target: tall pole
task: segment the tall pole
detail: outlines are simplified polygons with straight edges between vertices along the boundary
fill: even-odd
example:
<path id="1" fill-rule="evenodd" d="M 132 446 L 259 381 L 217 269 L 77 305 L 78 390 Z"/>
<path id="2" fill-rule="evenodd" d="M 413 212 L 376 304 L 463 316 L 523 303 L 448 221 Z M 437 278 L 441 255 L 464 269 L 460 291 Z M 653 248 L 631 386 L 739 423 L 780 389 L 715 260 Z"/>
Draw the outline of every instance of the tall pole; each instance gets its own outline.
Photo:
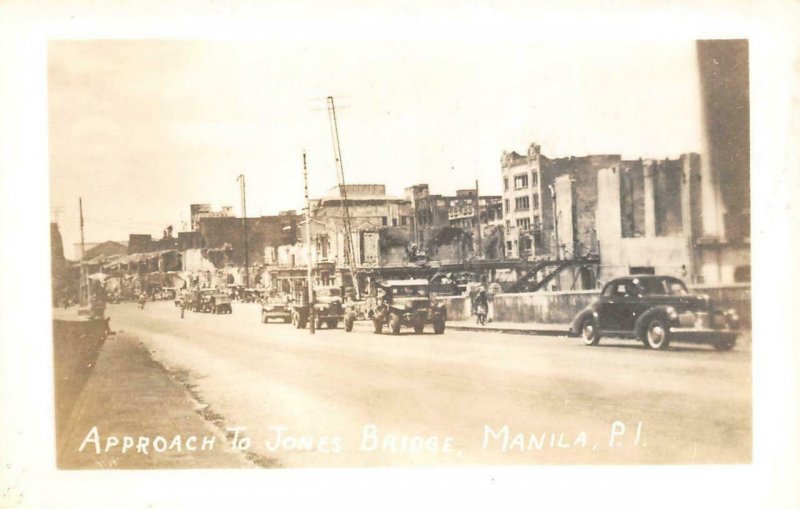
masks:
<path id="1" fill-rule="evenodd" d="M 356 270 L 357 266 L 356 263 L 347 198 L 347 194 L 339 137 L 338 126 L 335 109 L 334 100 L 332 96 L 328 96 L 327 100 L 335 160 L 336 165 L 345 235 L 344 244 L 344 253 L 345 263 L 349 268 L 355 292 L 356 299 L 360 299 L 360 293 Z"/>
<path id="2" fill-rule="evenodd" d="M 308 317 L 310 334 L 315 334 L 315 326 L 313 288 L 312 258 L 311 241 L 311 221 L 310 204 L 308 188 L 308 174 L 306 160 L 306 154 L 304 150 L 303 155 L 304 196 L 305 198 L 305 209 L 306 207 L 305 220 L 306 224 L 305 231 L 305 238 L 307 257 L 307 278 L 308 306 L 309 312 Z"/>
<path id="3" fill-rule="evenodd" d="M 244 254 L 245 284 L 245 288 L 249 288 L 249 258 L 248 235 L 247 221 L 246 202 L 246 196 L 245 177 L 243 173 L 236 179 L 240 181 L 240 189 L 242 213 L 242 222 L 244 238 Z"/>
<path id="4" fill-rule="evenodd" d="M 476 216 L 477 228 L 478 250 L 478 257 L 483 258 L 482 240 L 481 215 L 480 201 L 479 190 L 479 184 L 477 178 L 475 184 L 475 205 L 474 207 Z"/>
<path id="5" fill-rule="evenodd" d="M 80 232 L 81 236 L 81 262 L 80 266 L 81 270 L 81 280 L 79 286 L 79 306 L 84 304 L 88 305 L 89 295 L 88 275 L 85 263 L 85 252 L 84 229 L 84 223 L 82 205 L 82 197 L 79 197 Z M 84 291 L 80 288 L 85 288 L 85 301 L 83 301 L 84 297 Z"/>

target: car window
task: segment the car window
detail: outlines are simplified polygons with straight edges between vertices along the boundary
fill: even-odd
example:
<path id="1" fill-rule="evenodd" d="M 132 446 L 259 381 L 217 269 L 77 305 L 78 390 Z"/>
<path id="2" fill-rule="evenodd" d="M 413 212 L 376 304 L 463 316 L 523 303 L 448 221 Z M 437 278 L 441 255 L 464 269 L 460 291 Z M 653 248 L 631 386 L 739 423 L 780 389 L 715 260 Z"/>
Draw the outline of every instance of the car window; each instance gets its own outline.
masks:
<path id="1" fill-rule="evenodd" d="M 624 282 L 619 282 L 614 285 L 614 290 L 613 295 L 619 297 L 628 295 L 628 285 Z"/>

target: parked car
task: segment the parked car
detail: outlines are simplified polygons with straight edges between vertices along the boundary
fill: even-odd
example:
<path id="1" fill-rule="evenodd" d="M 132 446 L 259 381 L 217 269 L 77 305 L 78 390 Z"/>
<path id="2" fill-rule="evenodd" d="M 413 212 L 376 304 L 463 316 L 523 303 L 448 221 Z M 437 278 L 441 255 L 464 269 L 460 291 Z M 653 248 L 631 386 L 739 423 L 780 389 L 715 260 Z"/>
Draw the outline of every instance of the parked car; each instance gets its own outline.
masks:
<path id="1" fill-rule="evenodd" d="M 735 346 L 739 325 L 739 317 L 735 310 L 715 308 L 707 296 L 691 294 L 684 283 L 678 278 L 667 276 L 642 275 L 617 278 L 605 285 L 599 297 L 576 316 L 571 326 L 571 332 L 582 337 L 586 345 L 597 345 L 602 337 L 609 336 L 640 340 L 648 349 L 663 350 L 668 348 L 671 341 L 680 341 L 710 344 L 719 350 L 730 350 Z"/>
<path id="2" fill-rule="evenodd" d="M 430 285 L 428 281 L 423 279 L 414 279 L 410 280 L 393 280 L 380 284 L 376 284 L 378 296 L 367 300 L 368 306 L 367 316 L 372 319 L 375 334 L 380 334 L 385 324 L 392 334 L 399 334 L 402 326 L 411 326 L 417 334 L 422 333 L 426 324 L 432 324 L 434 334 L 441 334 L 445 331 L 446 311 L 444 305 L 434 300 L 430 293 Z M 354 312 L 348 312 L 345 317 L 345 330 L 351 331 L 353 322 L 356 318 Z"/>
<path id="3" fill-rule="evenodd" d="M 265 297 L 261 302 L 261 320 L 264 324 L 268 323 L 270 319 L 279 319 L 286 323 L 291 323 L 292 315 L 290 307 L 288 296 L 279 294 Z"/>

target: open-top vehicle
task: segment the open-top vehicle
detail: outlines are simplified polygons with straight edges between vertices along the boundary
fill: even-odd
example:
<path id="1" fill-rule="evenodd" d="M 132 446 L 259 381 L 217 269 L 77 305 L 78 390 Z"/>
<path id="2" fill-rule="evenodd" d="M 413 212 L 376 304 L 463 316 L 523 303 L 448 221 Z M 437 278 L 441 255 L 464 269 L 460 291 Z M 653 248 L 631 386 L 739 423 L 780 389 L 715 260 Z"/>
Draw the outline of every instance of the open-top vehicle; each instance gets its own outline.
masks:
<path id="1" fill-rule="evenodd" d="M 269 323 L 269 320 L 280 320 L 284 323 L 290 323 L 292 318 L 292 313 L 290 307 L 288 295 L 283 294 L 275 294 L 264 297 L 261 301 L 261 319 L 262 323 Z"/>
<path id="2" fill-rule="evenodd" d="M 711 344 L 718 350 L 729 350 L 734 347 L 738 333 L 739 317 L 734 309 L 716 309 L 707 296 L 691 294 L 684 283 L 678 278 L 667 276 L 642 275 L 617 278 L 605 285 L 599 297 L 575 317 L 571 327 L 571 332 L 582 337 L 586 345 L 597 345 L 602 337 L 609 336 L 640 340 L 645 347 L 657 350 L 667 349 L 671 341 L 680 341 Z"/>
<path id="3" fill-rule="evenodd" d="M 432 324 L 434 333 L 441 334 L 445 331 L 446 310 L 444 305 L 434 300 L 430 294 L 430 286 L 428 281 L 423 279 L 413 279 L 409 280 L 391 280 L 381 284 L 376 284 L 376 295 L 366 299 L 363 314 L 373 322 L 373 329 L 376 334 L 380 334 L 386 325 L 392 334 L 399 334 L 402 326 L 412 327 L 416 334 L 422 333 L 426 324 Z M 352 308 L 345 315 L 345 329 L 350 332 L 357 317 L 357 310 Z"/>

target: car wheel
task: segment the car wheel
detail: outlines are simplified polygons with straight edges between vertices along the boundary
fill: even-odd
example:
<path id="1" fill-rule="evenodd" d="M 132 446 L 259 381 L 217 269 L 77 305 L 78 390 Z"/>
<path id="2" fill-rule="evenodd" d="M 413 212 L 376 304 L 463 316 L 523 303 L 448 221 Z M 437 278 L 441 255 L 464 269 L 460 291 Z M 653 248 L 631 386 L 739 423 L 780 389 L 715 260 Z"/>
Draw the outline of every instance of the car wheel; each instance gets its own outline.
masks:
<path id="1" fill-rule="evenodd" d="M 401 328 L 401 320 L 399 316 L 395 313 L 391 313 L 389 319 L 389 326 L 390 330 L 393 335 L 399 335 Z"/>
<path id="2" fill-rule="evenodd" d="M 733 349 L 736 343 L 736 338 L 730 339 L 729 337 L 724 339 L 720 339 L 716 340 L 713 344 L 714 348 L 719 351 L 729 351 Z"/>
<path id="3" fill-rule="evenodd" d="M 349 313 L 345 316 L 344 321 L 344 327 L 346 332 L 351 332 L 353 328 L 354 324 L 354 317 L 352 313 Z"/>
<path id="4" fill-rule="evenodd" d="M 439 314 L 434 317 L 433 322 L 433 330 L 435 334 L 443 334 L 445 330 L 445 319 L 443 315 Z"/>
<path id="5" fill-rule="evenodd" d="M 584 341 L 584 344 L 590 346 L 594 346 L 598 344 L 600 340 L 600 336 L 595 317 L 588 317 L 581 323 L 581 335 Z"/>
<path id="6" fill-rule="evenodd" d="M 376 334 L 382 334 L 383 322 L 379 315 L 372 318 L 374 319 L 373 320 L 374 332 Z"/>
<path id="7" fill-rule="evenodd" d="M 669 345 L 669 329 L 662 319 L 656 318 L 649 321 L 644 331 L 644 342 L 646 347 L 655 350 L 666 350 Z"/>

